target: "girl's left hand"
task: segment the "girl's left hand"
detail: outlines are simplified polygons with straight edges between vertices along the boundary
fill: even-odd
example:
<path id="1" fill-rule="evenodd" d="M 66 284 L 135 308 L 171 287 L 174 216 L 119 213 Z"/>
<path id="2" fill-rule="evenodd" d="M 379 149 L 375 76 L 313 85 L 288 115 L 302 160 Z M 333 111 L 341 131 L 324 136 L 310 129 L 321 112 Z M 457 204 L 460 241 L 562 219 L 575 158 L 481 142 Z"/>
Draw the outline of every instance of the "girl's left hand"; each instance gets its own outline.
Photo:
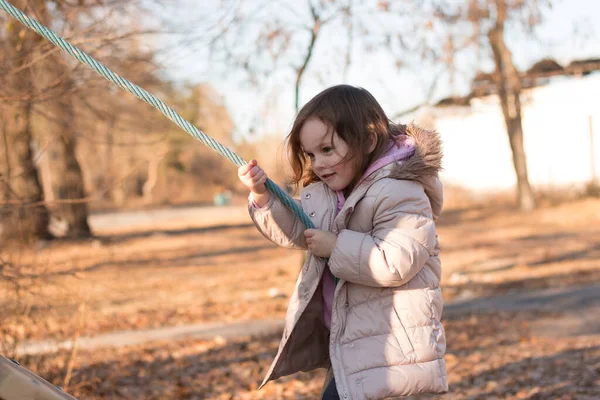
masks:
<path id="1" fill-rule="evenodd" d="M 337 236 L 332 233 L 328 231 L 321 230 L 315 229 L 306 229 L 304 233 L 308 247 L 314 255 L 324 258 L 329 258 L 331 255 L 335 247 L 337 239 Z"/>

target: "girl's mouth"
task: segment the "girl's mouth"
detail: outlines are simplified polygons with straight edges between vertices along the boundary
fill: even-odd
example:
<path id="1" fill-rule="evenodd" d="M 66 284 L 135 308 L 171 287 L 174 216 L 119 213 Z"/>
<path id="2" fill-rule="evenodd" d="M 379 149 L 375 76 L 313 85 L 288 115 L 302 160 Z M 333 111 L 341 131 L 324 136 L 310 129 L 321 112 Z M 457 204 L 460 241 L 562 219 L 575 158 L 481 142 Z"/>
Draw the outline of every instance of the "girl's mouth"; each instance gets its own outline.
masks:
<path id="1" fill-rule="evenodd" d="M 327 174 L 322 175 L 322 177 L 320 177 L 324 180 L 325 180 L 333 176 L 336 173 L 331 173 Z"/>

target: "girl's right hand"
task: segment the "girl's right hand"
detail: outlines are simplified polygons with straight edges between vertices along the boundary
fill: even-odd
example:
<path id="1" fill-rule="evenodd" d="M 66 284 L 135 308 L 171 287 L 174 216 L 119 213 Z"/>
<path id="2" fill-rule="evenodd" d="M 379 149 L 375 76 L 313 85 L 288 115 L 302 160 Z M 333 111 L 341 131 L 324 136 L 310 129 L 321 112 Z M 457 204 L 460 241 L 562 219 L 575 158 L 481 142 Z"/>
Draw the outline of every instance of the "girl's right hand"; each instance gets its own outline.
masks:
<path id="1" fill-rule="evenodd" d="M 267 176 L 263 169 L 259 167 L 256 160 L 252 160 L 245 165 L 238 168 L 238 176 L 241 182 L 255 195 L 264 195 L 267 191 L 265 184 L 267 180 Z"/>

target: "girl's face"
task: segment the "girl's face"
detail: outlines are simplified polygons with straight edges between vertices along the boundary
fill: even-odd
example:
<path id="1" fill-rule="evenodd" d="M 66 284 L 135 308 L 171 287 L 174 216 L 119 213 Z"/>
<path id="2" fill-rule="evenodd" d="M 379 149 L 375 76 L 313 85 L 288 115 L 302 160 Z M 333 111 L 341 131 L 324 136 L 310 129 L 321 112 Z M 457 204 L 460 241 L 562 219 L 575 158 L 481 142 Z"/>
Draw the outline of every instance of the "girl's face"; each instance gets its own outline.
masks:
<path id="1" fill-rule="evenodd" d="M 348 152 L 348 146 L 336 133 L 320 120 L 315 118 L 311 118 L 304 123 L 299 133 L 299 137 L 303 150 L 310 159 L 312 171 L 329 187 L 333 190 L 340 191 L 348 187 L 354 178 L 355 174 L 354 167 L 351 162 L 341 162 Z"/>

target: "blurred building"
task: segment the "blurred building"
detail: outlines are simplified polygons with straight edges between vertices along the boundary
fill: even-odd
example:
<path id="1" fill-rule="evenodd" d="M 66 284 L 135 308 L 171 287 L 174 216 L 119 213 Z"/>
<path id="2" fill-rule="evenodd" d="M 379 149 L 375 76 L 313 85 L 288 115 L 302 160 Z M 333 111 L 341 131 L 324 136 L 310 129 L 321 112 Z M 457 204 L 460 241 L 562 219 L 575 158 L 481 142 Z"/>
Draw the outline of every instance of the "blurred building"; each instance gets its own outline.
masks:
<path id="1" fill-rule="evenodd" d="M 538 189 L 549 189 L 582 187 L 600 177 L 600 59 L 573 61 L 566 68 L 551 60 L 542 60 L 522 75 L 523 90 L 521 96 L 523 119 L 524 140 L 530 183 Z M 444 139 L 444 181 L 476 191 L 493 191 L 513 188 L 516 183 L 511 151 L 499 102 L 491 75 L 480 73 L 473 82 L 469 96 L 448 98 L 431 107 L 422 107 L 412 114 L 402 117 L 406 121 L 413 119 L 418 123 L 436 127 Z"/>

